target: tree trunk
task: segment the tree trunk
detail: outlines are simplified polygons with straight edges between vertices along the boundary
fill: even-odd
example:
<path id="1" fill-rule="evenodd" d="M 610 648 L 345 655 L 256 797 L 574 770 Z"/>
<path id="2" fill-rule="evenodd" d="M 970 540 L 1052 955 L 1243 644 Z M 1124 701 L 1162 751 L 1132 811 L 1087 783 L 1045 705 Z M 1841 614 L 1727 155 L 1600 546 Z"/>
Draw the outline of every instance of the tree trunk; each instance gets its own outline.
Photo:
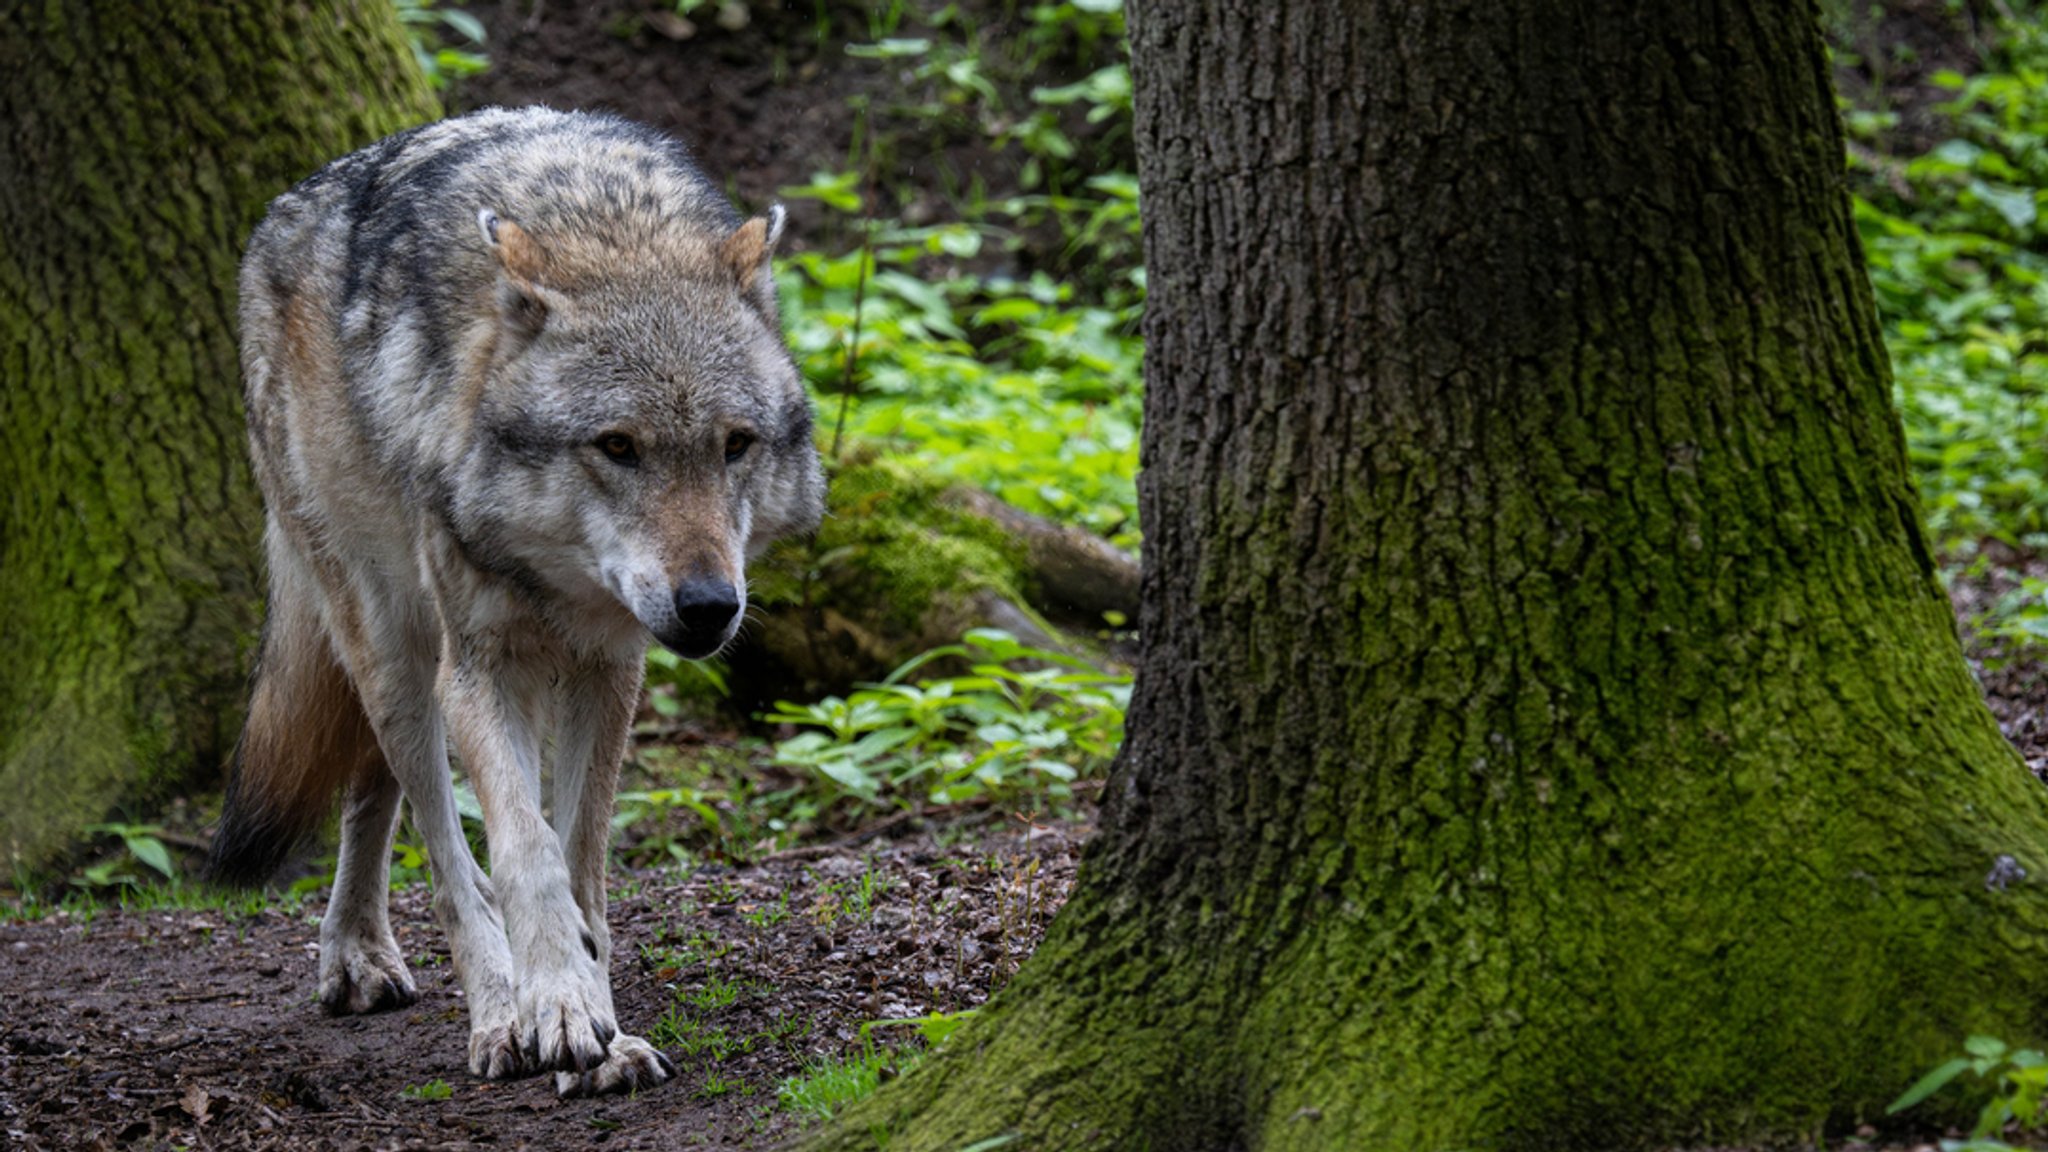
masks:
<path id="1" fill-rule="evenodd" d="M 1015 1147 L 1538 1149 L 1794 1140 L 1867 1119 L 1974 1030 L 2039 1040 L 2048 946 L 2045 796 L 1998 733 L 1965 666 L 1920 526 L 1842 177 L 1842 144 L 1814 10 L 1767 0 L 1669 4 L 1151 0 L 1131 17 L 1148 271 L 1142 650 L 1126 745 L 1077 891 L 1034 960 L 947 1048 L 840 1126 L 828 1141 L 853 1147 L 886 1128 L 892 1149 L 951 1148 L 1015 1131 Z"/>
<path id="2" fill-rule="evenodd" d="M 0 844 L 15 872 L 44 863 L 86 824 L 219 764 L 234 737 L 260 609 L 258 498 L 247 468 L 234 327 L 235 272 L 244 241 L 269 199 L 328 159 L 432 114 L 435 109 L 388 5 L 342 0 L 238 8 L 166 2 L 140 5 L 0 4 L 0 299 L 0 500 Z"/>

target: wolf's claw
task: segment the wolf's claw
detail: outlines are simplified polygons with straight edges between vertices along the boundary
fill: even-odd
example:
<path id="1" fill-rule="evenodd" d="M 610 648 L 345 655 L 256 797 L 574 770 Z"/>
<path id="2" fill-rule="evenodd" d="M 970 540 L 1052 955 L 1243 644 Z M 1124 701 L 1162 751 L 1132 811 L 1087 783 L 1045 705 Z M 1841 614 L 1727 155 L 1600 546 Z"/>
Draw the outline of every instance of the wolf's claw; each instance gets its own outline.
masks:
<path id="1" fill-rule="evenodd" d="M 592 1096 L 616 1092 L 632 1092 L 658 1085 L 672 1078 L 675 1073 L 674 1065 L 666 1055 L 640 1037 L 621 1034 L 613 1039 L 606 1059 L 594 1069 L 580 1073 L 558 1072 L 555 1078 L 556 1090 L 559 1097 Z"/>
<path id="2" fill-rule="evenodd" d="M 324 1009 L 332 1015 L 361 1014 L 407 1007 L 417 1002 L 417 991 L 395 943 L 344 939 L 322 949 L 320 960 L 321 974 L 318 998 Z"/>
<path id="3" fill-rule="evenodd" d="M 472 1074 L 487 1080 L 505 1080 L 520 1076 L 526 1069 L 514 1027 L 507 1026 L 476 1031 L 471 1034 L 469 1049 L 469 1064 Z"/>

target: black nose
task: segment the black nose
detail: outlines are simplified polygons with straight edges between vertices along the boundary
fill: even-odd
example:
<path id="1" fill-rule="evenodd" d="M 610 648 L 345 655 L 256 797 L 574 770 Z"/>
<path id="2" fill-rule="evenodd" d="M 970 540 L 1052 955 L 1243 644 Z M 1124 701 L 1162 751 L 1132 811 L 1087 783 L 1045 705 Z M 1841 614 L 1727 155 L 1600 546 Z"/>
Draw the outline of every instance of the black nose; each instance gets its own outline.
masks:
<path id="1" fill-rule="evenodd" d="M 675 592 L 674 603 L 682 634 L 672 646 L 685 655 L 714 651 L 724 640 L 726 632 L 740 611 L 738 592 L 731 583 L 718 579 L 691 579 L 682 583 Z"/>

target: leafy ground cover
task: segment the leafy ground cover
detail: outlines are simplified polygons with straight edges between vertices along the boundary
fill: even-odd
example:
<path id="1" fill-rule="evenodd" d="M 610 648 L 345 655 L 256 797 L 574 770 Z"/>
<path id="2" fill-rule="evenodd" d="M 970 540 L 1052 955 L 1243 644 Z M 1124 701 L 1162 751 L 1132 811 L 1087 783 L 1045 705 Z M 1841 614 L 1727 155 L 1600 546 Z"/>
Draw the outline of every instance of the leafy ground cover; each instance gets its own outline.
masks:
<path id="1" fill-rule="evenodd" d="M 1864 81 L 1842 85 L 1857 96 L 1845 109 L 1858 224 L 1893 363 L 1901 412 L 1928 522 L 1953 571 L 1994 577 L 2005 591 L 1982 605 L 1981 629 L 2019 642 L 2048 639 L 2048 586 L 2030 573 L 2028 559 L 2048 545 L 2048 228 L 2041 215 L 2048 191 L 2048 39 L 2036 6 L 1918 5 L 1917 18 L 1943 36 L 1916 48 L 1911 37 L 1884 38 L 1850 7 L 1836 16 L 1839 72 Z"/>

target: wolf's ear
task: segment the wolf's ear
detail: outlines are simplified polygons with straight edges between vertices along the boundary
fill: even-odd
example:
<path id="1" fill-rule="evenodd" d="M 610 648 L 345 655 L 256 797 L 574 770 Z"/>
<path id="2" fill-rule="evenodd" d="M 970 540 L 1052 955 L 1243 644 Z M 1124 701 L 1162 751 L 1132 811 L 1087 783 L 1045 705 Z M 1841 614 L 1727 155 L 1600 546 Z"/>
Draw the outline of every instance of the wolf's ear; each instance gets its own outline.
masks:
<path id="1" fill-rule="evenodd" d="M 501 316 L 509 326 L 529 334 L 537 333 L 544 324 L 549 310 L 548 293 L 539 286 L 546 261 L 546 252 L 535 239 L 516 223 L 502 218 L 490 209 L 479 210 L 477 221 L 484 238 L 499 262 L 501 270 L 498 289 L 498 299 Z"/>
<path id="2" fill-rule="evenodd" d="M 772 205 L 766 215 L 749 219 L 723 241 L 720 248 L 720 260 L 736 279 L 742 292 L 773 326 L 780 326 L 771 260 L 774 247 L 783 231 L 786 215 L 782 205 Z"/>

